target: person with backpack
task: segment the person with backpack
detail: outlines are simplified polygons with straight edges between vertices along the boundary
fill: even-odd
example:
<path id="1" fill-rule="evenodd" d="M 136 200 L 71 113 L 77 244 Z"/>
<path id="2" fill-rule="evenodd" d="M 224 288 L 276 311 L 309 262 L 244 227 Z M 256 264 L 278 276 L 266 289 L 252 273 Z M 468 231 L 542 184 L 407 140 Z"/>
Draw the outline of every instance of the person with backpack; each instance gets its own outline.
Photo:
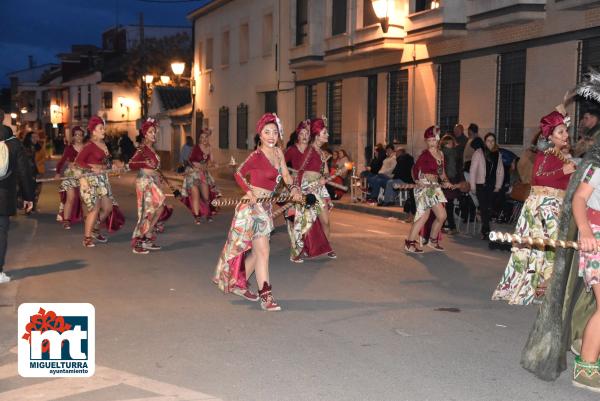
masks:
<path id="1" fill-rule="evenodd" d="M 30 212 L 33 207 L 34 191 L 35 184 L 32 178 L 32 174 L 21 143 L 14 135 L 10 127 L 6 126 L 0 124 L 0 284 L 9 282 L 10 278 L 3 270 L 7 250 L 8 234 L 10 223 L 10 216 L 16 215 L 17 205 L 17 181 L 19 183 L 24 201 L 24 207 L 26 212 Z M 4 120 L 4 111 L 0 110 L 0 122 Z"/>

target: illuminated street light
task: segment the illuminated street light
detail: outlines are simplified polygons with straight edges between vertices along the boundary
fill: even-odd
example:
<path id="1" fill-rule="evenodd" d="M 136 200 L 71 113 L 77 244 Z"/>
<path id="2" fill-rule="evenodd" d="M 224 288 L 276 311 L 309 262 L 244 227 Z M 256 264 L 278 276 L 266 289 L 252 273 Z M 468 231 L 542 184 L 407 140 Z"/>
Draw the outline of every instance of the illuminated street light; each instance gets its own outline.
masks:
<path id="1" fill-rule="evenodd" d="M 23 107 L 23 109 L 22 107 L 20 111 L 23 115 L 24 114 L 28 113 L 28 111 L 26 107 Z"/>
<path id="2" fill-rule="evenodd" d="M 163 85 L 168 85 L 170 82 L 170 77 L 165 75 L 161 75 L 163 76 L 160 76 L 160 79 Z"/>
<path id="3" fill-rule="evenodd" d="M 148 84 L 152 84 L 154 79 L 154 76 L 150 74 L 148 74 L 144 76 L 145 83 Z"/>
<path id="4" fill-rule="evenodd" d="M 15 112 L 11 113 L 10 112 L 11 119 L 16 119 L 17 117 L 17 113 L 13 113 Z"/>
<path id="5" fill-rule="evenodd" d="M 383 33 L 387 33 L 389 26 L 389 2 L 393 0 L 372 0 L 373 9 L 377 17 L 380 21 Z"/>
<path id="6" fill-rule="evenodd" d="M 183 74 L 185 67 L 185 63 L 183 62 L 174 61 L 176 62 L 172 62 L 171 65 L 172 70 L 175 75 L 180 76 Z"/>

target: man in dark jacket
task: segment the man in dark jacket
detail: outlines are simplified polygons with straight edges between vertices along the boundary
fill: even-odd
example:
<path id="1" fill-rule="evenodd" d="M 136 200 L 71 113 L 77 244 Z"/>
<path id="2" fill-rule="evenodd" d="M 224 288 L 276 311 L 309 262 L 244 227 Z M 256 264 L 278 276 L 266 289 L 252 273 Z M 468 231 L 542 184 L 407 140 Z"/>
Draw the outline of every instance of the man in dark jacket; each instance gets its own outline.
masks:
<path id="1" fill-rule="evenodd" d="M 4 283 L 10 281 L 10 277 L 3 272 L 7 247 L 8 234 L 10 221 L 9 218 L 16 214 L 17 206 L 17 182 L 19 183 L 24 201 L 24 206 L 26 211 L 30 211 L 33 207 L 34 192 L 35 184 L 20 141 L 14 137 L 12 130 L 8 127 L 0 124 L 0 140 L 4 142 L 8 148 L 9 157 L 8 168 L 6 175 L 0 178 L 0 283 Z M 4 120 L 4 112 L 0 109 L 0 123 Z"/>

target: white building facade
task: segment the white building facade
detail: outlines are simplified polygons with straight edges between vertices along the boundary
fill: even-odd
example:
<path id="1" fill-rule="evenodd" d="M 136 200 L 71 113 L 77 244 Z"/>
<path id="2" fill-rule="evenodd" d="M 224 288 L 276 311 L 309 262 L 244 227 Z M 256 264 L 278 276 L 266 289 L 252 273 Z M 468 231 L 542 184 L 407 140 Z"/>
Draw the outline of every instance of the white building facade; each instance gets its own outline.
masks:
<path id="1" fill-rule="evenodd" d="M 197 134 L 202 126 L 213 128 L 211 142 L 215 156 L 221 162 L 226 162 L 232 156 L 243 159 L 254 146 L 255 124 L 264 112 L 276 112 L 284 123 L 286 139 L 296 126 L 294 77 L 288 65 L 289 55 L 290 31 L 287 22 L 289 18 L 289 1 L 267 0 L 216 0 L 187 15 L 194 26 L 194 66 L 192 71 L 194 103 L 193 131 Z"/>
<path id="2" fill-rule="evenodd" d="M 600 0 L 379 0 L 386 4 L 389 28 L 385 34 L 372 7 L 372 0 L 292 0 L 270 1 L 215 0 L 189 15 L 195 26 L 195 108 L 196 122 L 205 120 L 214 130 L 213 143 L 218 150 L 220 126 L 227 124 L 228 134 L 220 142 L 223 152 L 241 156 L 237 138 L 237 108 L 242 103 L 248 106 L 248 138 L 253 135 L 252 125 L 264 110 L 266 93 L 277 92 L 277 111 L 283 118 L 287 130 L 286 138 L 300 119 L 324 115 L 329 118 L 331 147 L 344 149 L 361 165 L 376 143 L 400 142 L 415 156 L 424 146 L 422 135 L 427 126 L 439 124 L 445 132 L 458 123 L 479 125 L 480 133 L 495 132 L 501 145 L 518 153 L 529 144 L 537 129 L 540 118 L 561 102 L 565 92 L 575 86 L 589 66 L 600 66 Z M 577 118 L 578 111 L 572 106 L 568 111 Z M 272 31 L 273 42 L 264 42 Z M 296 88 L 292 99 L 289 90 L 292 86 Z"/>

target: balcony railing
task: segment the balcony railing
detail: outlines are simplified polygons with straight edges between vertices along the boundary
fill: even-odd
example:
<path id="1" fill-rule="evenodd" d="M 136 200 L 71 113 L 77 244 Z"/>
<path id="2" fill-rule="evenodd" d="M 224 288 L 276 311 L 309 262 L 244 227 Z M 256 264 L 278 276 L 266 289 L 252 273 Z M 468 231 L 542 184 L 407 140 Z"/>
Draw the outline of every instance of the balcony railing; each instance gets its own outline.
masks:
<path id="1" fill-rule="evenodd" d="M 529 21 L 545 18 L 546 0 L 467 0 L 467 15 L 468 19 L 467 24 L 467 29 L 486 29 L 501 26 L 518 24 Z"/>

